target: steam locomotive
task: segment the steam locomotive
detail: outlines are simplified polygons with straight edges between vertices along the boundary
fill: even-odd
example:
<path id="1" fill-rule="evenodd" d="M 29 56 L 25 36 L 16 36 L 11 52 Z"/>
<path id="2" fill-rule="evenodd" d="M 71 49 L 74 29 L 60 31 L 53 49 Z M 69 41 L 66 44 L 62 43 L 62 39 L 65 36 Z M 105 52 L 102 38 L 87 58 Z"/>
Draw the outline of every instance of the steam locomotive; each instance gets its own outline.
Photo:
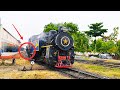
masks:
<path id="1" fill-rule="evenodd" d="M 36 61 L 44 62 L 49 65 L 54 67 L 61 68 L 67 68 L 71 67 L 74 62 L 74 54 L 75 56 L 74 52 L 73 39 L 67 32 L 69 30 L 63 27 L 59 27 L 58 30 L 59 31 L 53 30 L 51 30 L 48 32 L 47 33 L 43 32 L 41 34 L 37 35 L 33 35 L 33 36 L 29 38 L 29 42 L 30 42 L 34 45 L 36 49 L 36 53 L 34 57 L 32 58 Z M 32 45 L 28 45 L 26 49 L 28 56 L 29 58 L 34 52 L 34 47 L 33 49 Z"/>

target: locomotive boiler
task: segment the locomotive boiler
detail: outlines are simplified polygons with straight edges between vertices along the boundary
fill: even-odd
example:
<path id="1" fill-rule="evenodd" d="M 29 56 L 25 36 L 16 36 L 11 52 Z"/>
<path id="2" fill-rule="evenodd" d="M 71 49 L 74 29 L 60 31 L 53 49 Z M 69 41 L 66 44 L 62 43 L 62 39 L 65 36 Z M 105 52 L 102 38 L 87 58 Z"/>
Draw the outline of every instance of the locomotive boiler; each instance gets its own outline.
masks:
<path id="1" fill-rule="evenodd" d="M 29 38 L 29 42 L 33 43 L 33 45 L 34 45 L 36 49 L 36 53 L 34 57 L 32 58 L 36 61 L 44 62 L 49 65 L 52 66 L 59 68 L 67 68 L 71 67 L 74 62 L 74 53 L 73 38 L 69 35 L 67 31 L 68 31 L 68 30 L 62 27 L 59 27 L 58 31 L 54 30 L 51 30 L 48 32 L 47 33 L 43 32 L 41 34 L 37 35 L 33 35 L 33 36 Z M 33 54 L 34 50 L 32 46 L 30 45 L 28 45 L 26 50 L 28 55 L 29 58 L 32 54 Z"/>

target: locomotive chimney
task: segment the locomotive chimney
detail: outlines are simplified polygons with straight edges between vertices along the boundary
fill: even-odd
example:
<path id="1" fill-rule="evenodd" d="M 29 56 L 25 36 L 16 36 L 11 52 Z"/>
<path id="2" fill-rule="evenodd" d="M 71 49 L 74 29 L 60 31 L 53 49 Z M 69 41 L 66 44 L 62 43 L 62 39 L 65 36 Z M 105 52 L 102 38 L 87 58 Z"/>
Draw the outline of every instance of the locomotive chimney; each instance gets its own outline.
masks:
<path id="1" fill-rule="evenodd" d="M 62 31 L 62 26 L 59 26 L 58 29 L 58 33 L 62 32 L 63 30 Z"/>

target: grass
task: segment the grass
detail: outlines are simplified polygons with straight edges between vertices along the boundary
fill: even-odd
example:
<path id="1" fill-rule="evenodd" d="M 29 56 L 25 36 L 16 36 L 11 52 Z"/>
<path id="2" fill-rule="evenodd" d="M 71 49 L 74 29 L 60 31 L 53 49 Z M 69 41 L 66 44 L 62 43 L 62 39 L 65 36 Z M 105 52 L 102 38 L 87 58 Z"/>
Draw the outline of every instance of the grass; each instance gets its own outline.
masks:
<path id="1" fill-rule="evenodd" d="M 21 58 L 17 59 L 15 61 L 16 64 L 21 66 L 26 65 L 30 65 L 30 62 L 27 60 L 25 60 Z M 4 59 L 6 60 L 0 59 L 0 63 L 1 65 L 4 61 L 4 65 L 9 64 L 7 65 L 11 64 L 10 65 L 12 64 L 12 59 L 6 59 L 8 60 Z"/>
<path id="2" fill-rule="evenodd" d="M 105 59 L 105 62 L 117 63 L 120 63 L 120 60 L 109 59 Z"/>
<path id="3" fill-rule="evenodd" d="M 54 71 L 44 70 L 39 70 L 29 71 L 25 71 L 9 70 L 5 70 L 7 71 L 1 70 L 0 72 L 0 78 L 4 78 L 17 79 L 69 79 L 71 78 L 62 75 L 58 72 Z M 120 69 L 116 68 L 110 68 L 102 66 L 96 65 L 87 64 L 79 63 L 75 62 L 73 65 L 73 67 L 87 71 L 91 72 L 105 76 L 106 76 L 114 78 L 119 78 L 120 80 Z M 21 58 L 17 59 L 16 60 L 16 64 L 22 66 L 29 66 L 31 65 L 29 61 L 27 60 L 25 60 Z M 105 62 L 120 62 L 119 60 L 105 60 Z M 87 60 L 93 60 L 88 57 L 82 57 Z M 39 66 L 39 67 L 41 66 L 36 64 L 33 66 Z M 7 66 L 10 67 L 12 66 Z M 6 69 L 5 67 L 4 69 Z M 1 69 L 1 66 L 0 68 Z"/>
<path id="4" fill-rule="evenodd" d="M 30 62 L 29 61 L 22 58 L 18 59 L 16 59 L 16 64 L 19 65 L 23 65 L 21 66 L 26 65 L 30 65 Z"/>
<path id="5" fill-rule="evenodd" d="M 115 63 L 120 63 L 120 60 L 110 59 L 102 59 L 100 60 L 104 60 L 104 62 L 108 62 Z M 95 59 L 97 58 L 93 58 L 82 56 L 80 57 L 84 59 L 84 60 L 88 60 L 92 61 L 99 60 L 101 58 L 97 59 L 99 58 Z"/>
<path id="6" fill-rule="evenodd" d="M 90 58 L 86 57 L 81 57 L 86 60 L 90 60 Z"/>
<path id="7" fill-rule="evenodd" d="M 19 67 L 11 66 L 0 66 L 0 78 L 3 79 L 72 79 L 70 78 L 59 73 L 59 72 L 47 70 L 40 70 L 26 71 L 18 71 L 17 68 Z M 20 66 L 20 67 L 23 66 L 21 67 L 26 66 L 30 66 L 31 65 L 29 61 L 27 60 L 25 60 L 21 58 L 20 59 L 16 59 L 16 64 Z M 35 64 L 34 63 L 33 67 L 40 67 L 38 68 L 42 67 L 42 66 Z"/>
<path id="8" fill-rule="evenodd" d="M 86 64 L 80 63 L 75 62 L 73 66 L 75 68 L 81 69 L 86 71 L 94 73 L 99 74 L 103 76 L 107 76 L 108 77 L 120 79 L 120 69 L 116 68 L 110 68 L 97 65 Z"/>
<path id="9" fill-rule="evenodd" d="M 84 56 L 81 56 L 82 59 L 87 60 L 95 60 L 97 58 L 92 58 Z"/>
<path id="10" fill-rule="evenodd" d="M 45 70 L 41 70 L 37 71 L 39 70 L 35 70 L 33 71 L 26 71 L 22 72 L 24 71 L 18 71 L 20 72 L 16 71 L 4 72 L 0 72 L 0 78 L 4 78 L 15 79 L 71 79 L 68 77 L 66 77 L 58 73 L 59 72 Z"/>

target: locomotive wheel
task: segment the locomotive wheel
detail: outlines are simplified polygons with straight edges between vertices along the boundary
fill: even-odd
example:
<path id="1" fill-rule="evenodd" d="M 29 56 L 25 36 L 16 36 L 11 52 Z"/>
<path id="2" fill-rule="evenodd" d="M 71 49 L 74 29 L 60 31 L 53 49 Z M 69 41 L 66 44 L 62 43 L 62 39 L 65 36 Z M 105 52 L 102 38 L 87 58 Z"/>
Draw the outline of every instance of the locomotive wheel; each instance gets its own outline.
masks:
<path id="1" fill-rule="evenodd" d="M 74 62 L 73 58 L 71 61 L 71 64 L 75 63 Z"/>
<path id="2" fill-rule="evenodd" d="M 55 63 L 53 59 L 49 58 L 48 60 L 48 64 L 53 67 L 55 66 Z"/>

